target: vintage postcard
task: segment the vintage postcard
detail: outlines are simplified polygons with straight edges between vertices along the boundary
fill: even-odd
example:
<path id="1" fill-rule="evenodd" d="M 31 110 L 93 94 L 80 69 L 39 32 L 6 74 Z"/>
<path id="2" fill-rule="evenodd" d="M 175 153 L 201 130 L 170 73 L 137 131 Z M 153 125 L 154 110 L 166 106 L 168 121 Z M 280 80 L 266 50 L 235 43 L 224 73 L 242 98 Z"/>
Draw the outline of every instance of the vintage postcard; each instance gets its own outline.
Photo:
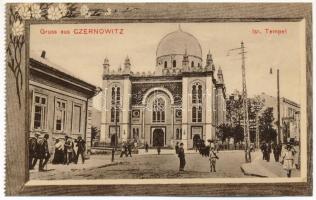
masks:
<path id="1" fill-rule="evenodd" d="M 40 195 L 45 195 L 45 185 L 51 192 L 56 186 L 79 187 L 84 185 L 112 187 L 105 193 L 116 194 L 116 185 L 140 188 L 145 186 L 150 188 L 139 195 L 156 194 L 155 187 L 170 186 L 179 192 L 168 194 L 189 195 L 188 191 L 179 191 L 178 185 L 189 188 L 205 184 L 204 189 L 234 186 L 235 193 L 230 195 L 252 195 L 246 189 L 240 190 L 240 183 L 250 187 L 269 187 L 270 195 L 292 195 L 270 187 L 281 185 L 297 185 L 298 195 L 311 194 L 302 187 L 311 188 L 311 112 L 310 57 L 310 17 L 276 18 L 272 16 L 245 17 L 237 13 L 235 18 L 215 18 L 204 13 L 203 6 L 192 4 L 92 4 L 66 3 L 29 3 L 25 4 L 7 4 L 6 22 L 7 88 L 7 176 L 7 190 L 11 191 L 12 183 L 21 179 L 29 194 L 39 194 L 35 188 L 44 188 Z M 177 13 L 188 9 L 191 16 L 176 18 L 168 9 L 169 5 Z M 18 156 L 21 162 L 11 156 L 17 155 L 14 142 L 20 145 Z M 308 4 L 297 4 L 308 10 L 312 6 Z M 16 141 L 11 139 L 16 135 L 24 135 Z M 157 10 L 145 15 L 146 9 Z M 212 12 L 212 4 L 205 4 L 210 6 L 208 11 Z M 95 194 L 95 187 L 88 194 Z M 202 15 L 194 15 L 199 9 Z M 256 4 L 260 8 L 268 5 Z M 222 12 L 228 12 L 224 5 Z"/>

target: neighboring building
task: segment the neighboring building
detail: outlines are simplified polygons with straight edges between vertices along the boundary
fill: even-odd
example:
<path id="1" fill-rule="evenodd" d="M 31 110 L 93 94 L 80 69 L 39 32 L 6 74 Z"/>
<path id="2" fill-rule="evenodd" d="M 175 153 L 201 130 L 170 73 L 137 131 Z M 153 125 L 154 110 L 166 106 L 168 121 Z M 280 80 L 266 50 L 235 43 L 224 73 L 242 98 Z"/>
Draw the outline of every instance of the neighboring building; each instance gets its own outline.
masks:
<path id="1" fill-rule="evenodd" d="M 50 62 L 45 56 L 45 51 L 43 51 L 41 56 L 31 53 L 29 61 L 30 76 L 29 87 L 29 102 L 31 110 L 30 117 L 30 135 L 34 135 L 34 132 L 47 133 L 50 135 L 49 141 L 51 153 L 53 152 L 55 139 L 62 138 L 67 135 L 73 138 L 80 136 L 87 141 L 87 149 L 90 149 L 91 131 L 91 118 L 92 98 L 98 92 L 96 86 L 88 83 L 76 77 L 66 70 Z"/>
<path id="2" fill-rule="evenodd" d="M 297 141 L 299 141 L 300 135 L 300 105 L 286 98 L 282 97 L 280 99 L 280 114 L 281 124 L 280 122 L 281 128 L 281 138 L 280 138 L 282 143 L 285 142 L 291 138 Z M 264 100 L 264 108 L 261 110 L 265 110 L 265 108 L 271 107 L 273 108 L 274 124 L 273 124 L 276 129 L 277 129 L 277 123 L 276 123 L 278 118 L 277 115 L 277 98 L 263 93 L 259 97 Z"/>
<path id="3" fill-rule="evenodd" d="M 122 70 L 121 66 L 117 71 L 110 70 L 109 60 L 105 58 L 103 66 L 104 71 L 103 76 L 103 93 L 101 129 L 101 141 L 114 145 L 121 142 L 131 140 L 136 140 L 141 144 L 147 143 L 151 146 L 161 146 L 170 147 L 174 146 L 176 142 L 183 142 L 186 148 L 192 148 L 194 139 L 200 138 L 206 141 L 208 139 L 215 139 L 215 129 L 218 124 L 225 121 L 226 104 L 225 103 L 225 85 L 222 71 L 219 67 L 216 74 L 212 56 L 209 52 L 207 55 L 206 62 L 203 67 L 202 56 L 202 51 L 199 41 L 192 35 L 183 31 L 179 26 L 179 30 L 170 33 L 161 39 L 156 52 L 156 65 L 155 72 L 143 73 L 132 73 L 130 60 L 127 56 Z"/>

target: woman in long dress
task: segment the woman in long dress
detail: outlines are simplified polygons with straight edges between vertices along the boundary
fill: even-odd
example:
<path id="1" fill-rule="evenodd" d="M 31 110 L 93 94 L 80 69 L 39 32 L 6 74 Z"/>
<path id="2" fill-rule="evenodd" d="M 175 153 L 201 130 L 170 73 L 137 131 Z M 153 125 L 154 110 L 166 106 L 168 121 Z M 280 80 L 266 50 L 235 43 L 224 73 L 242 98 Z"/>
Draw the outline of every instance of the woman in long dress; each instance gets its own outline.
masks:
<path id="1" fill-rule="evenodd" d="M 282 159 L 281 163 L 283 163 L 283 168 L 286 172 L 287 170 L 287 177 L 291 177 L 291 173 L 294 168 L 295 170 L 294 156 L 296 152 L 294 148 L 289 144 L 287 144 L 282 155 Z"/>
<path id="2" fill-rule="evenodd" d="M 62 141 L 63 140 L 57 139 L 56 140 L 55 146 L 55 150 L 54 157 L 52 163 L 55 164 L 62 164 L 64 161 L 64 148 L 63 150 L 64 145 Z"/>

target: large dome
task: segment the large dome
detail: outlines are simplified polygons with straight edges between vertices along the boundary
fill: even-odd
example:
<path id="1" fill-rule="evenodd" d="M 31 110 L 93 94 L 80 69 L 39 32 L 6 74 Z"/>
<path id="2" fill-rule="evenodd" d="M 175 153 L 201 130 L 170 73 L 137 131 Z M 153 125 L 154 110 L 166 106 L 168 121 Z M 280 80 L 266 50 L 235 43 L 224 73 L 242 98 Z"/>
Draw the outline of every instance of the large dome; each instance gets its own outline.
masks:
<path id="1" fill-rule="evenodd" d="M 202 58 L 202 50 L 199 41 L 192 35 L 188 33 L 183 31 L 179 28 L 179 30 L 172 32 L 168 34 L 163 38 L 161 40 L 157 48 L 156 54 L 157 58 L 168 55 L 173 54 L 180 54 L 180 55 L 185 53 L 185 49 L 187 50 L 187 54 L 192 56 L 196 56 L 197 57 Z"/>

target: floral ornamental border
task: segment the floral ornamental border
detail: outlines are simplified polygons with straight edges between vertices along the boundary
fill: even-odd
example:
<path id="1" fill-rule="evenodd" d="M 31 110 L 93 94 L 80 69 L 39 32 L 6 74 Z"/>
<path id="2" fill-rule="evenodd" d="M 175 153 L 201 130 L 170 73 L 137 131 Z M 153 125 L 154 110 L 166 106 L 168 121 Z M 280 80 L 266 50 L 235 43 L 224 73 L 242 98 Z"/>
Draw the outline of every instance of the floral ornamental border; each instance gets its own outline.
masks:
<path id="1" fill-rule="evenodd" d="M 109 16 L 115 13 L 122 13 L 131 12 L 136 10 L 139 8 L 134 8 L 128 7 L 124 9 L 113 9 L 109 8 L 103 9 L 89 9 L 88 5 L 84 4 L 70 3 L 35 3 L 29 4 L 13 4 L 9 6 L 8 21 L 8 28 L 6 52 L 7 54 L 7 65 L 13 74 L 15 79 L 16 85 L 16 90 L 18 98 L 19 106 L 21 109 L 21 93 L 23 85 L 23 78 L 21 66 L 22 60 L 22 50 L 25 44 L 25 27 L 24 22 L 27 20 L 49 20 L 56 21 L 67 18 L 83 18 Z"/>

